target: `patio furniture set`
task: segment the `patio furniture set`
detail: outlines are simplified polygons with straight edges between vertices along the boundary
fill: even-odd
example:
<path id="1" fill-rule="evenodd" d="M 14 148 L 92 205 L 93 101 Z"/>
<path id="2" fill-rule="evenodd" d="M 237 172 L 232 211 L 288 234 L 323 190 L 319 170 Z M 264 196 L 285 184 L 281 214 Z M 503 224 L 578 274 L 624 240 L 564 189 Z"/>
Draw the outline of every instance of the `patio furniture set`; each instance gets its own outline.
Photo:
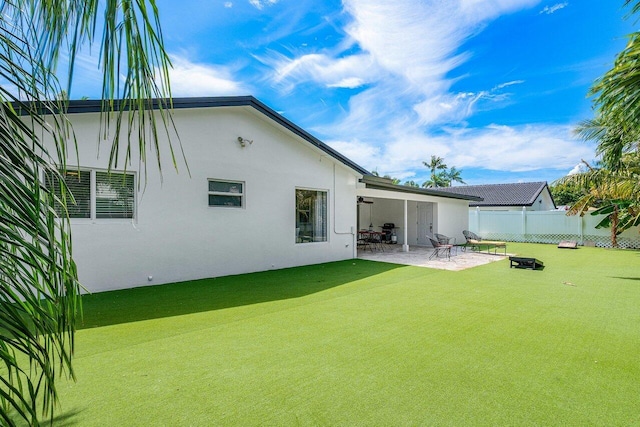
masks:
<path id="1" fill-rule="evenodd" d="M 461 245 L 456 245 L 455 239 L 441 234 L 434 234 L 435 238 L 429 237 L 429 239 L 435 251 L 431 254 L 430 259 L 441 257 L 450 259 L 452 251 L 456 251 L 459 246 L 464 252 L 468 248 L 472 251 L 476 251 L 480 252 L 486 249 L 487 253 L 497 254 L 498 248 L 503 249 L 506 256 L 506 242 L 482 240 L 478 235 L 467 230 L 463 230 L 463 234 L 465 238 L 465 243 Z"/>
<path id="2" fill-rule="evenodd" d="M 435 233 L 433 237 L 427 236 L 434 250 L 428 259 L 441 258 L 451 259 L 452 253 L 456 254 L 459 247 L 464 252 L 468 248 L 472 251 L 483 252 L 485 249 L 488 254 L 498 254 L 498 249 L 503 249 L 506 256 L 506 242 L 484 240 L 474 233 L 464 229 L 465 244 L 456 245 L 455 239 L 442 234 Z M 386 233 L 368 230 L 360 230 L 358 233 L 357 245 L 358 249 L 374 251 L 380 250 L 384 252 L 385 234 Z"/>

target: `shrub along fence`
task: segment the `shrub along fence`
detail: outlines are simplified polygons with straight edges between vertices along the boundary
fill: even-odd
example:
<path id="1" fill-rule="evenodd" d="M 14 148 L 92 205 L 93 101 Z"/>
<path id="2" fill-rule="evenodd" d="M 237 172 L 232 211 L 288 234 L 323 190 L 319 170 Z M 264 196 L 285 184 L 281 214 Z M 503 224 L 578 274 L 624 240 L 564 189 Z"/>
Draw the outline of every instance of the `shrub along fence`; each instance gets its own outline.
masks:
<path id="1" fill-rule="evenodd" d="M 484 239 L 518 242 L 545 243 L 551 243 L 556 244 L 563 240 L 576 240 L 580 245 L 606 247 L 611 247 L 610 229 L 596 229 L 595 227 L 603 217 L 586 214 L 585 216 L 567 216 L 565 211 L 483 211 L 477 209 L 469 212 L 469 229 Z M 637 226 L 624 232 L 618 236 L 618 245 L 622 248 L 640 248 L 640 231 Z"/>

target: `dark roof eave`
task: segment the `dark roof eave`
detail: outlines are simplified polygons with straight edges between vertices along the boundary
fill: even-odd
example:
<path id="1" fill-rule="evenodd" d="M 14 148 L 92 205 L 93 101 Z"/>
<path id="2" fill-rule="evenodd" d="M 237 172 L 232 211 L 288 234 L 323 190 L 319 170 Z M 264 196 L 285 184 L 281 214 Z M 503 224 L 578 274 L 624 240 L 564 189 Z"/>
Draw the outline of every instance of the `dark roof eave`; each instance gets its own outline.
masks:
<path id="1" fill-rule="evenodd" d="M 501 204 L 497 203 L 486 204 L 480 203 L 470 203 L 470 206 L 490 207 L 494 207 L 517 206 L 521 207 L 524 206 L 529 206 L 529 207 L 533 206 L 533 203 L 521 204 L 513 204 L 505 203 Z"/>
<path id="2" fill-rule="evenodd" d="M 453 199 L 473 201 L 482 201 L 482 198 L 474 196 L 468 196 L 454 193 L 450 193 L 431 189 L 425 189 L 394 184 L 390 182 L 385 182 L 386 179 L 376 177 L 371 175 L 362 178 L 360 181 L 366 185 L 366 188 L 396 191 L 400 192 L 416 194 L 433 196 Z"/>

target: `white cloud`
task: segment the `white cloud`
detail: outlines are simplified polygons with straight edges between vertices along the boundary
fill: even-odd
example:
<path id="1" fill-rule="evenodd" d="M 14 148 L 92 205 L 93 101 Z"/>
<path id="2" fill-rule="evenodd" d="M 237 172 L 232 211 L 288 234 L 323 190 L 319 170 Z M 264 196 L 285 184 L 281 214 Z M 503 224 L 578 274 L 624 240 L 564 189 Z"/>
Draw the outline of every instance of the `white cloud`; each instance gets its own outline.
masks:
<path id="1" fill-rule="evenodd" d="M 302 82 L 316 82 L 329 87 L 362 88 L 349 99 L 348 107 L 336 123 L 314 130 L 320 134 L 329 136 L 328 143 L 366 168 L 403 179 L 415 177 L 424 169 L 422 162 L 434 154 L 444 157 L 448 164 L 461 168 L 481 168 L 498 171 L 534 171 L 544 169 L 568 170 L 583 158 L 593 158 L 594 148 L 575 139 L 569 126 L 543 124 L 515 126 L 494 125 L 481 128 L 468 128 L 464 121 L 477 111 L 500 107 L 511 101 L 513 94 L 508 90 L 526 82 L 520 79 L 499 82 L 473 92 L 452 92 L 452 72 L 472 55 L 460 49 L 465 42 L 484 28 L 489 21 L 502 15 L 535 6 L 541 0 L 410 0 L 391 2 L 384 0 L 343 0 L 344 9 L 353 18 L 345 29 L 348 39 L 332 51 L 271 59 L 273 70 L 272 81 L 283 87 L 292 88 Z"/>
<path id="2" fill-rule="evenodd" d="M 233 7 L 233 3 L 231 2 L 225 2 L 224 5 L 225 8 L 231 8 Z"/>
<path id="3" fill-rule="evenodd" d="M 348 77 L 334 83 L 327 84 L 327 87 L 334 87 L 349 88 L 353 89 L 364 85 L 367 82 L 358 77 Z"/>
<path id="4" fill-rule="evenodd" d="M 492 125 L 481 129 L 464 130 L 452 135 L 452 146 L 451 163 L 463 167 L 483 167 L 489 169 L 503 171 L 529 171 L 546 168 L 565 169 L 574 165 L 582 158 L 593 158 L 594 150 L 592 146 L 576 139 L 573 134 L 571 126 L 555 125 L 529 125 L 514 127 L 498 125 Z"/>
<path id="5" fill-rule="evenodd" d="M 238 81 L 234 80 L 233 71 L 230 67 L 199 64 L 192 62 L 185 58 L 177 56 L 171 56 L 173 67 L 169 72 L 172 94 L 177 97 L 238 95 L 250 93 L 251 91 Z"/>
<path id="6" fill-rule="evenodd" d="M 583 158 L 592 158 L 594 154 L 594 147 L 582 141 L 576 140 L 572 132 L 572 127 L 559 125 L 542 125 L 510 126 L 493 125 L 482 128 L 450 130 L 446 133 L 438 135 L 428 135 L 421 132 L 419 128 L 397 129 L 386 144 L 344 140 L 329 142 L 331 146 L 344 153 L 365 168 L 377 169 L 380 173 L 402 178 L 413 176 L 415 171 L 427 171 L 421 163 L 434 155 L 445 158 L 447 164 L 455 166 L 460 169 L 471 168 L 480 168 L 497 171 L 525 172 L 546 169 L 565 170 L 572 167 Z"/>
<path id="7" fill-rule="evenodd" d="M 350 116 L 345 116 L 340 128 L 353 128 L 352 123 L 359 122 L 359 129 L 372 128 L 379 132 L 383 131 L 375 113 L 366 116 L 362 112 L 371 110 L 370 105 L 360 105 L 361 102 L 372 103 L 377 106 L 384 105 L 386 111 L 404 115 L 404 120 L 414 120 L 417 113 L 420 124 L 433 125 L 449 121 L 462 121 L 475 112 L 479 102 L 496 107 L 509 96 L 497 92 L 505 87 L 523 83 L 522 79 L 509 81 L 476 93 L 453 93 L 449 90 L 454 81 L 448 75 L 471 56 L 470 52 L 460 52 L 460 46 L 482 28 L 490 19 L 537 4 L 541 0 L 475 0 L 439 1 L 409 0 L 390 2 L 383 0 L 343 0 L 344 9 L 353 19 L 344 29 L 349 37 L 333 50 L 291 57 L 273 53 L 262 61 L 274 70 L 270 78 L 274 84 L 286 91 L 292 91 L 298 84 L 313 82 L 329 87 L 354 88 L 369 87 L 349 101 Z M 393 111 L 389 105 L 398 105 Z M 396 102 L 401 97 L 402 103 Z"/>
<path id="8" fill-rule="evenodd" d="M 484 92 L 477 93 L 468 93 L 444 94 L 435 96 L 415 105 L 414 110 L 418 113 L 421 124 L 427 124 L 431 125 L 441 123 L 459 122 L 471 115 L 477 102 L 482 99 L 491 99 L 492 95 L 488 92 Z"/>
<path id="9" fill-rule="evenodd" d="M 513 80 L 515 81 L 511 81 L 499 84 L 494 87 L 494 90 L 500 89 L 514 85 L 517 85 L 525 83 L 525 81 L 523 80 Z"/>
<path id="10" fill-rule="evenodd" d="M 262 10 L 265 6 L 271 6 L 277 3 L 279 1 L 277 0 L 249 0 L 249 3 L 253 6 L 260 10 Z"/>
<path id="11" fill-rule="evenodd" d="M 576 174 L 584 172 L 587 170 L 586 166 L 581 162 L 574 166 L 567 174 L 567 176 Z"/>
<path id="12" fill-rule="evenodd" d="M 552 14 L 561 9 L 565 8 L 570 3 L 566 2 L 562 2 L 564 3 L 559 3 L 552 6 L 546 6 L 538 13 L 541 14 L 548 14 L 546 15 Z"/>
<path id="13" fill-rule="evenodd" d="M 295 84 L 307 81 L 313 81 L 328 87 L 340 87 L 353 88 L 362 86 L 375 79 L 377 70 L 373 66 L 371 57 L 367 55 L 354 55 L 343 58 L 335 59 L 326 54 L 308 54 L 292 60 L 274 52 L 270 57 L 260 58 L 263 62 L 271 66 L 274 70 L 272 78 L 274 83 L 288 89 L 292 89 Z"/>

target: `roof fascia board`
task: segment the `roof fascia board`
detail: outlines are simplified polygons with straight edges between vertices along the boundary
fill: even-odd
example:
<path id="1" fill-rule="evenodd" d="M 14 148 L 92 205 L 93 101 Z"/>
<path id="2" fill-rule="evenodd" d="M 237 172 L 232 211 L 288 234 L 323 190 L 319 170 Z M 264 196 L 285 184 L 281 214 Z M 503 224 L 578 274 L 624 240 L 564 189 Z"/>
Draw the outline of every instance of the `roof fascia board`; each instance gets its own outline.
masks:
<path id="1" fill-rule="evenodd" d="M 393 191 L 416 194 L 433 196 L 445 198 L 474 201 L 482 201 L 482 198 L 474 196 L 468 196 L 455 193 L 451 193 L 435 190 L 419 188 L 393 184 L 389 179 L 369 175 L 362 177 L 361 181 L 369 188 L 389 191 Z"/>

